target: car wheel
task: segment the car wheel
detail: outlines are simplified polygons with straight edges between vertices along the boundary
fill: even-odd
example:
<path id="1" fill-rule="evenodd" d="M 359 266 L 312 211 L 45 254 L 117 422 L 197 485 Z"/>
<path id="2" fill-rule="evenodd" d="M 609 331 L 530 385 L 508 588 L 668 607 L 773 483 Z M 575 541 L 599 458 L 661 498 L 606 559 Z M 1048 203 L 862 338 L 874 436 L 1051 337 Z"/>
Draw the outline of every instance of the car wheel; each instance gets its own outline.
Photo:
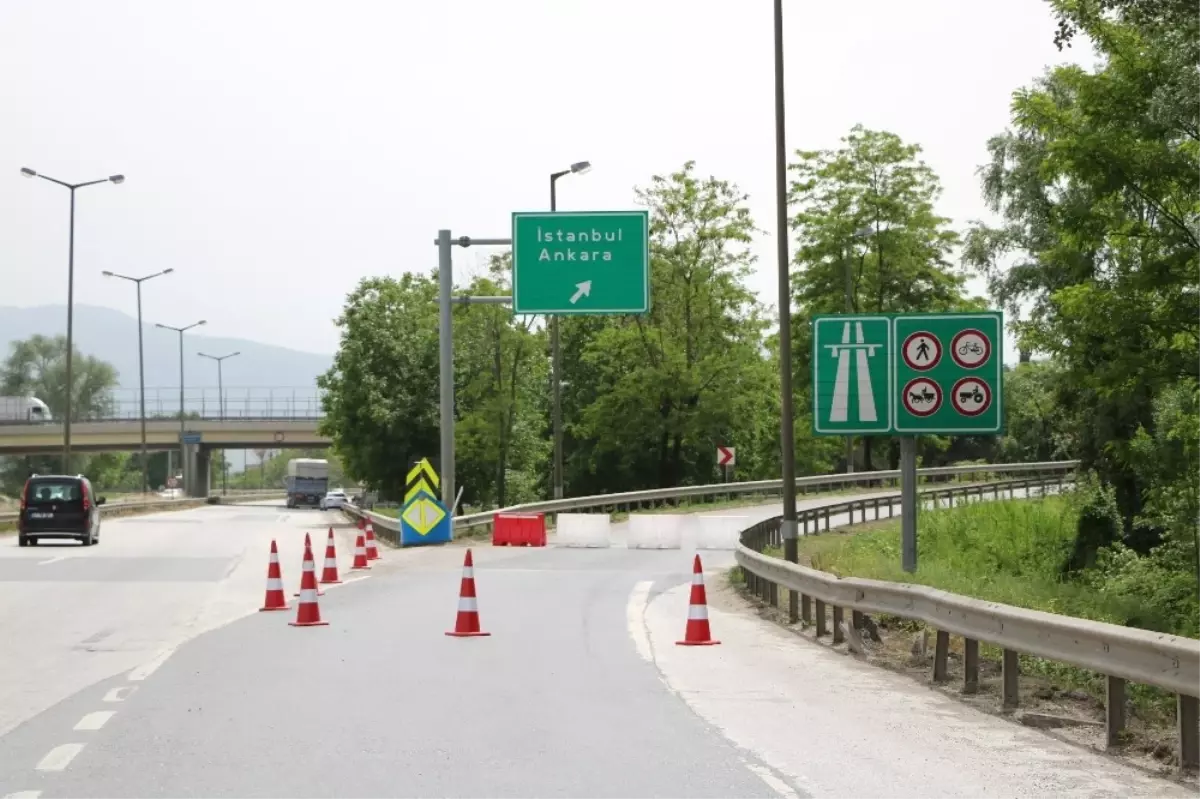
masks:
<path id="1" fill-rule="evenodd" d="M 29 545 L 29 539 L 23 535 L 18 535 L 18 543 L 19 547 L 25 547 Z"/>
<path id="2" fill-rule="evenodd" d="M 93 543 L 91 533 L 87 533 L 81 540 L 81 545 L 85 547 L 89 546 Z"/>

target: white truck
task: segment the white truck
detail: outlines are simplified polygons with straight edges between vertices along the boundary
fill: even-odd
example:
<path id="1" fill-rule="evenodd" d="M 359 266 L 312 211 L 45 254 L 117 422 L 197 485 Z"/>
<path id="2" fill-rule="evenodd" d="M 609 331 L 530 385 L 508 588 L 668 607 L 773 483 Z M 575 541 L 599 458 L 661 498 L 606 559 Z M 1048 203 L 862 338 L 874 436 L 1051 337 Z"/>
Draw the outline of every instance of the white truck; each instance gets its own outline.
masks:
<path id="1" fill-rule="evenodd" d="M 46 403 L 35 397 L 5 396 L 0 398 L 0 423 L 40 423 L 52 421 L 52 416 Z"/>
<path id="2" fill-rule="evenodd" d="M 288 461 L 286 484 L 287 497 L 286 504 L 288 508 L 303 506 L 319 507 L 328 490 L 329 469 L 327 460 L 319 459 L 297 458 Z"/>

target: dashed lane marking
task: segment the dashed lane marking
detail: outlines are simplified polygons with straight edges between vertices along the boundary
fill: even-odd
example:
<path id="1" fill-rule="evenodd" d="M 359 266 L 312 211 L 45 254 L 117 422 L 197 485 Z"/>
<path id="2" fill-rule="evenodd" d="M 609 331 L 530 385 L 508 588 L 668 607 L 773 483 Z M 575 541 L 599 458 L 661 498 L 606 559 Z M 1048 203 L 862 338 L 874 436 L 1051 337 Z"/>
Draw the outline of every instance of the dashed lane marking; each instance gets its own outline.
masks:
<path id="1" fill-rule="evenodd" d="M 174 652 L 177 647 L 173 646 L 162 651 L 152 660 L 134 669 L 129 673 L 128 678 L 131 681 L 141 681 L 147 678 L 165 663 Z"/>
<path id="2" fill-rule="evenodd" d="M 34 768 L 39 771 L 63 771 L 79 753 L 84 748 L 85 744 L 79 743 L 69 743 L 58 746 L 45 755 Z"/>
<path id="3" fill-rule="evenodd" d="M 6 794 L 4 799 L 38 799 L 41 795 L 41 790 L 33 790 L 31 791 L 22 791 Z"/>
<path id="4" fill-rule="evenodd" d="M 86 714 L 73 728 L 76 731 L 93 731 L 101 729 L 115 714 L 115 711 L 99 711 Z"/>
<path id="5" fill-rule="evenodd" d="M 73 554 L 65 554 L 50 558 L 46 560 L 37 562 L 36 565 L 41 566 L 47 565 L 63 561 L 75 557 Z"/>

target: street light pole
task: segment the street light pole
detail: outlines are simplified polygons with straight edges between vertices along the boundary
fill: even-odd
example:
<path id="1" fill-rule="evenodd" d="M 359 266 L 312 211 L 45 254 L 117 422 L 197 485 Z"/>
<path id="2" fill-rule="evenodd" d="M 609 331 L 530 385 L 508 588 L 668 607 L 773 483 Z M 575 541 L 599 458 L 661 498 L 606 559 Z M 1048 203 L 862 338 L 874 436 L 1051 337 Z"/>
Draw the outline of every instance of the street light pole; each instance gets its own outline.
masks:
<path id="1" fill-rule="evenodd" d="M 785 559 L 793 564 L 798 562 L 797 518 L 791 339 L 791 297 L 788 238 L 787 169 L 784 74 L 782 0 L 774 0 L 774 58 L 777 218 L 777 260 L 780 352 L 782 489 L 783 511 L 780 528 L 784 544 Z M 797 593 L 789 591 L 789 620 L 795 624 L 799 614 Z"/>
<path id="2" fill-rule="evenodd" d="M 240 355 L 240 350 L 221 356 L 214 356 L 200 352 L 198 355 L 215 361 L 218 369 L 219 415 L 220 420 L 224 421 L 224 405 L 222 365 L 224 360 Z M 224 450 L 221 451 L 222 469 L 222 495 L 227 495 L 227 464 Z"/>
<path id="3" fill-rule="evenodd" d="M 553 499 L 560 499 L 564 496 L 563 443 L 561 397 L 561 355 L 559 321 L 557 316 L 551 315 L 549 319 L 550 329 L 552 369 L 552 423 L 554 444 L 553 461 Z M 556 181 L 563 176 L 574 173 L 583 174 L 591 169 L 590 162 L 582 161 L 571 165 L 569 169 L 551 173 L 550 178 L 550 211 L 556 213 Z"/>
<path id="4" fill-rule="evenodd" d="M 22 167 L 20 171 L 23 176 L 30 178 L 38 177 L 66 188 L 70 190 L 69 256 L 68 261 L 68 302 L 67 325 L 65 407 L 64 419 L 63 470 L 64 474 L 70 474 L 71 434 L 73 383 L 72 365 L 73 357 L 73 302 L 75 193 L 77 189 L 88 186 L 111 182 L 118 185 L 124 182 L 124 175 L 117 174 L 104 179 L 72 184 L 41 174 L 30 168 Z"/>
<path id="5" fill-rule="evenodd" d="M 200 320 L 192 324 L 182 327 L 175 327 L 157 323 L 155 327 L 176 332 L 179 337 L 180 373 L 180 407 L 179 412 L 180 434 L 180 469 L 185 470 L 184 479 L 186 492 L 187 473 L 186 456 L 184 437 L 185 431 L 184 376 L 184 361 L 183 334 L 190 329 L 206 324 L 206 320 Z"/>
<path id="6" fill-rule="evenodd" d="M 146 424 L 144 373 L 143 329 L 142 312 L 142 283 L 156 277 L 172 273 L 174 268 L 168 268 L 159 272 L 139 278 L 132 277 L 107 271 L 101 272 L 104 276 L 116 278 L 134 283 L 136 287 L 138 336 L 139 373 L 140 421 L 140 436 L 142 467 L 142 494 L 148 493 L 148 473 L 149 469 Z"/>

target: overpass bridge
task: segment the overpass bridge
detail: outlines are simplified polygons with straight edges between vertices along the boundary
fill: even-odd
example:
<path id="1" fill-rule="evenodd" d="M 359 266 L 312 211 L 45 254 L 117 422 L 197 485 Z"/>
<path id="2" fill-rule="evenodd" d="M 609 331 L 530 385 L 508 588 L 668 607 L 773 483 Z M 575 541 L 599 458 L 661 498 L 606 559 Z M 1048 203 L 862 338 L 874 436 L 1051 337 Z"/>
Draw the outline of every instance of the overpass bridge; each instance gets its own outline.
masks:
<path id="1" fill-rule="evenodd" d="M 331 441 L 317 432 L 319 418 L 278 418 L 185 419 L 182 449 L 184 458 L 185 490 L 189 496 L 208 496 L 211 452 L 216 449 L 256 449 L 315 448 L 328 446 Z M 115 420 L 72 422 L 71 449 L 76 452 L 139 451 L 141 447 L 141 426 L 139 420 L 119 419 Z M 0 456 L 29 455 L 61 452 L 64 442 L 63 424 L 53 423 L 0 423 Z M 172 450 L 181 448 L 180 420 L 159 418 L 146 421 L 147 448 L 155 451 Z"/>

